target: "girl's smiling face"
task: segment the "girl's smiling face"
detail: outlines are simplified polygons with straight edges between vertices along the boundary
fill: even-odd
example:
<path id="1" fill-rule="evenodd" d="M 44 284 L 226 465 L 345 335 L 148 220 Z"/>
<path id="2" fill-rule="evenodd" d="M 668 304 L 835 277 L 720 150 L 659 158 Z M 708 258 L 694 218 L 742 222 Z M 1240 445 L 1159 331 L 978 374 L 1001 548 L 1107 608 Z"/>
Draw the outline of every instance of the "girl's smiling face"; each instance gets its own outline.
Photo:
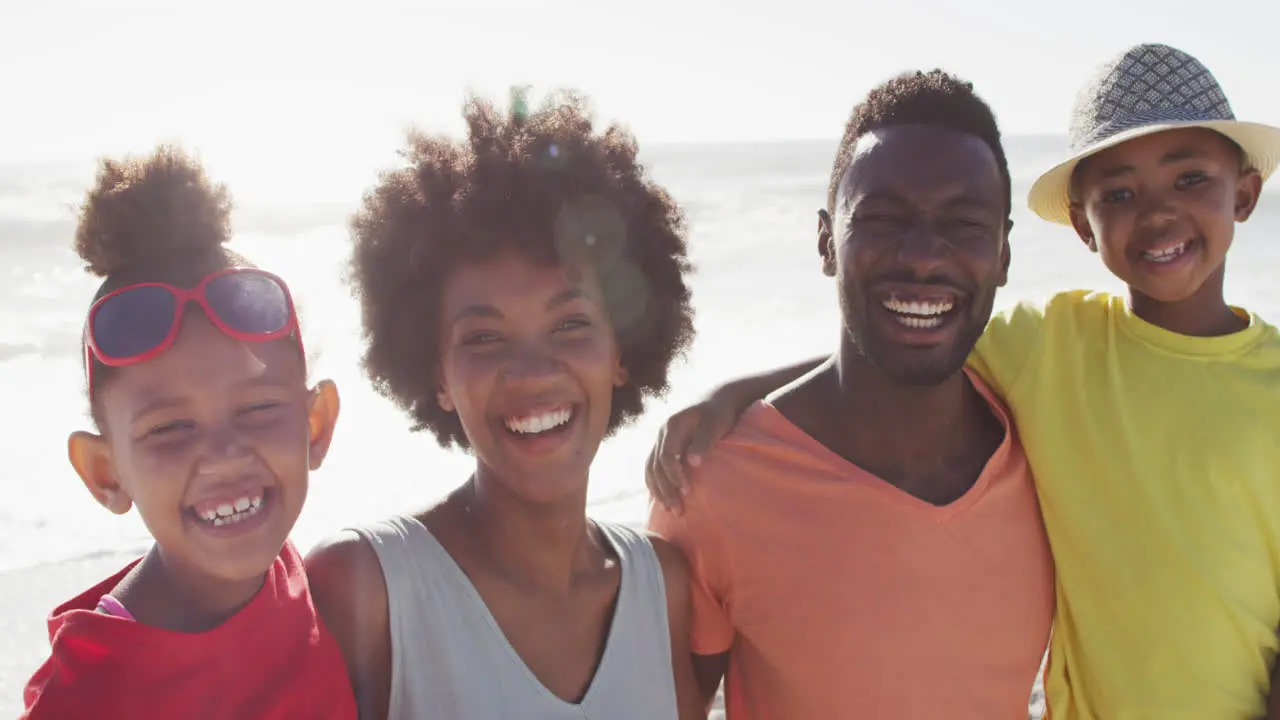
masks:
<path id="1" fill-rule="evenodd" d="M 272 564 L 297 519 L 306 496 L 309 471 L 318 467 L 327 449 L 337 411 L 336 389 L 323 382 L 312 392 L 306 387 L 304 359 L 294 338 L 264 342 L 241 342 L 224 335 L 193 305 L 188 307 L 174 345 L 159 356 L 139 364 L 115 369 L 96 394 L 105 430 L 104 437 L 78 432 L 71 440 L 72 461 L 92 492 L 108 508 L 121 514 L 134 504 L 167 561 L 186 572 L 221 581 L 247 581 L 258 577 Z"/>
<path id="2" fill-rule="evenodd" d="M 438 401 L 444 410 L 456 412 L 480 467 L 481 476 L 501 483 L 508 491 L 531 502 L 550 502 L 575 494 L 585 494 L 588 469 L 608 429 L 614 390 L 628 379 L 596 274 L 590 267 L 552 266 L 536 263 L 513 250 L 486 262 L 460 265 L 447 280 L 441 306 L 441 358 Z"/>

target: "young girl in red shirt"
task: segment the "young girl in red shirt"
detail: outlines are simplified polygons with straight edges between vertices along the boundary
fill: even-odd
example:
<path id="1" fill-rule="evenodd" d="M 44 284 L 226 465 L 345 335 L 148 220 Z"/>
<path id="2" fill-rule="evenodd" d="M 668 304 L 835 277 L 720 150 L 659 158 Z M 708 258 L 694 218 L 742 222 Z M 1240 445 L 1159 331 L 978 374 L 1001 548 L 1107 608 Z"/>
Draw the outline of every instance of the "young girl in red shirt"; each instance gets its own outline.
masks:
<path id="1" fill-rule="evenodd" d="M 336 387 L 327 379 L 308 388 L 304 353 L 293 302 L 285 282 L 228 249 L 230 200 L 224 188 L 211 183 L 195 160 L 163 146 L 147 158 L 103 162 L 80 216 L 74 246 L 91 272 L 104 279 L 87 314 L 83 342 L 91 414 L 98 432 L 75 432 L 69 439 L 69 460 L 93 497 L 108 510 L 122 515 L 135 506 L 156 541 L 147 554 L 54 610 L 48 622 L 53 653 L 26 686 L 24 718 L 355 718 L 357 713 L 339 649 L 315 612 L 298 552 L 287 539 L 305 500 L 309 472 L 320 468 L 331 439 L 339 408 Z"/>

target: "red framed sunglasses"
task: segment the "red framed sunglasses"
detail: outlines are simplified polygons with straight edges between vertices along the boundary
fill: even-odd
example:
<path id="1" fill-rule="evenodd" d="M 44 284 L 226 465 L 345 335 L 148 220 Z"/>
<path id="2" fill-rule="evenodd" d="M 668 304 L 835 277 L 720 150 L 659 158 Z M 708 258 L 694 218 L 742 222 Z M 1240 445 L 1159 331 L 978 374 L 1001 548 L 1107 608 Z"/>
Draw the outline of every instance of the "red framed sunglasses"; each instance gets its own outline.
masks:
<path id="1" fill-rule="evenodd" d="M 195 302 L 218 330 L 233 339 L 245 342 L 265 342 L 293 334 L 303 350 L 293 299 L 284 281 L 276 275 L 253 268 L 230 268 L 211 273 L 192 288 L 181 288 L 167 283 L 147 282 L 130 285 L 114 290 L 96 301 L 89 310 L 85 326 L 85 363 L 90 395 L 93 391 L 92 358 L 111 368 L 133 365 L 155 358 L 169 349 L 177 338 L 185 310 L 189 303 Z"/>

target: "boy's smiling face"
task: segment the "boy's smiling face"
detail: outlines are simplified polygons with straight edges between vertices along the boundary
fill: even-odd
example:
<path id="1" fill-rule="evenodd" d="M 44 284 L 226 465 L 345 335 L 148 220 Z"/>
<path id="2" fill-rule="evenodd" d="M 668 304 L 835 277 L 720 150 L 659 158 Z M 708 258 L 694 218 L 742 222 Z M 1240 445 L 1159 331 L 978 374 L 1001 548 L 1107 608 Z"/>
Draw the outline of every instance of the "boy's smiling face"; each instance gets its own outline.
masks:
<path id="1" fill-rule="evenodd" d="M 1100 253 L 1106 266 L 1136 293 L 1162 303 L 1173 303 L 1192 298 L 1214 278 L 1220 293 L 1225 256 L 1232 242 L 1235 222 L 1247 220 L 1256 204 L 1262 185 L 1258 172 L 1244 168 L 1240 149 L 1225 137 L 1208 129 L 1190 128 L 1153 133 L 1109 148 L 1080 163 L 1072 180 L 1071 220 L 1077 232 L 1090 249 Z"/>

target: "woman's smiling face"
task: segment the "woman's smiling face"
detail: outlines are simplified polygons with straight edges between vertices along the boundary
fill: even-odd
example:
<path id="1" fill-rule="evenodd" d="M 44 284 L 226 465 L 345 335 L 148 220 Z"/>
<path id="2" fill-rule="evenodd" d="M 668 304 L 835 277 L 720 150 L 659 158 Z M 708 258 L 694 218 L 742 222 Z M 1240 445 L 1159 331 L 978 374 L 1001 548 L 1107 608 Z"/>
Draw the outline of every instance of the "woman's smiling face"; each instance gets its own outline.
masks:
<path id="1" fill-rule="evenodd" d="M 589 467 L 608 429 L 614 390 L 628 379 L 597 275 L 591 267 L 539 264 L 512 250 L 488 261 L 457 266 L 446 282 L 441 307 L 441 351 L 439 403 L 444 410 L 456 412 L 483 473 L 529 502 L 550 502 L 585 491 Z"/>

